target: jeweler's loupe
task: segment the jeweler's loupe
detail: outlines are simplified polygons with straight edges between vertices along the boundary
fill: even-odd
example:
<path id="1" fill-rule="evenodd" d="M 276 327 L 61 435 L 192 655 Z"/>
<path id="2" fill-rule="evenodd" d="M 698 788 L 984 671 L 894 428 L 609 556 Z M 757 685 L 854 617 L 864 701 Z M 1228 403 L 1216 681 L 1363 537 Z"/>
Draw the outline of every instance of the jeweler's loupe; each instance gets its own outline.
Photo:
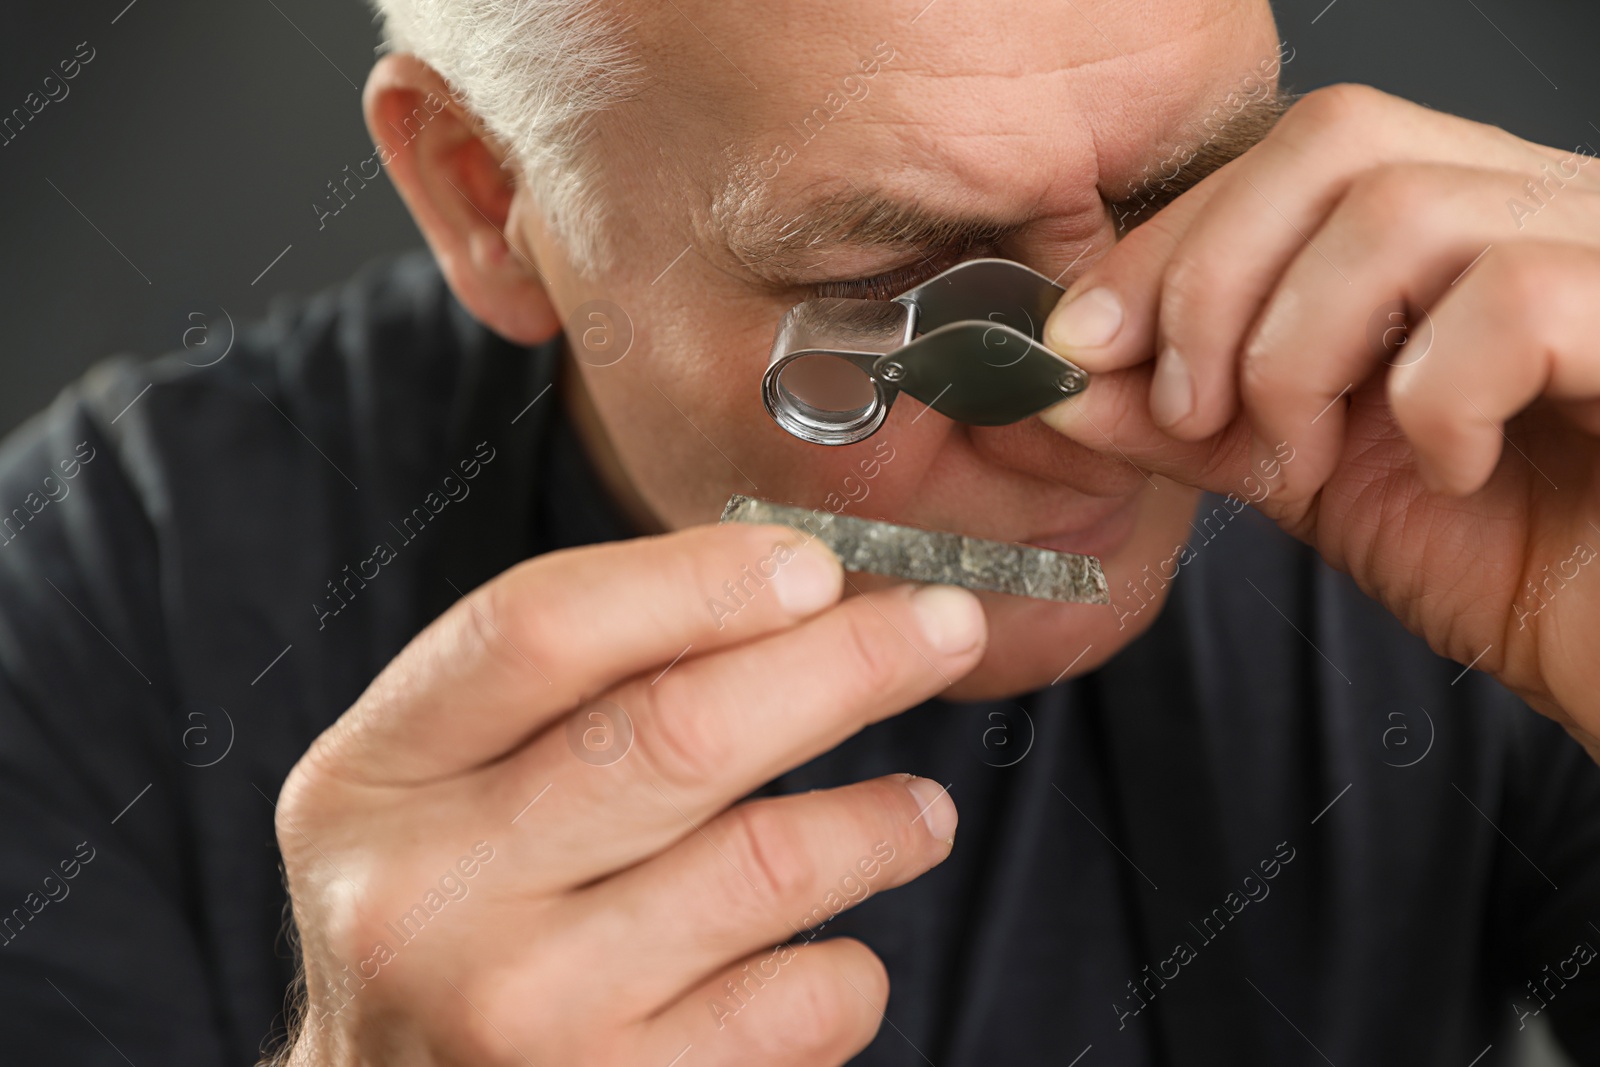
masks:
<path id="1" fill-rule="evenodd" d="M 763 403 L 773 419 L 793 436 L 819 445 L 844 445 L 861 441 L 878 431 L 898 394 L 906 393 L 950 419 L 974 425 L 1001 425 L 1019 421 L 1087 388 L 1089 373 L 1041 344 L 1044 321 L 1065 290 L 1030 268 L 1006 259 L 978 259 L 963 262 L 889 300 L 819 298 L 798 303 L 780 322 L 762 384 Z"/>

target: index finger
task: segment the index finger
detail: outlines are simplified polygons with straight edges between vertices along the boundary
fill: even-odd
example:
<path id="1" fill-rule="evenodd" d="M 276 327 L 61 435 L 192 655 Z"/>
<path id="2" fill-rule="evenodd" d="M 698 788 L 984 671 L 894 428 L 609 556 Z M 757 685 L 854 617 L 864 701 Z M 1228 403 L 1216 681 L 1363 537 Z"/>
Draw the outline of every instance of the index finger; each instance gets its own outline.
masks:
<path id="1" fill-rule="evenodd" d="M 730 524 L 698 527 L 648 538 L 556 551 L 520 564 L 464 597 L 415 637 L 307 754 L 306 763 L 347 780 L 374 785 L 415 785 L 465 772 L 500 758 L 586 698 L 693 649 L 697 655 L 791 626 L 838 601 L 844 575 L 836 557 L 822 543 L 788 527 Z"/>
<path id="2" fill-rule="evenodd" d="M 1071 284 L 1046 321 L 1043 332 L 1044 344 L 1096 375 L 1134 366 L 1152 357 L 1157 338 L 1160 288 L 1150 280 L 1158 278 L 1204 207 L 1217 190 L 1221 175 L 1234 165 L 1231 161 L 1134 227 Z"/>

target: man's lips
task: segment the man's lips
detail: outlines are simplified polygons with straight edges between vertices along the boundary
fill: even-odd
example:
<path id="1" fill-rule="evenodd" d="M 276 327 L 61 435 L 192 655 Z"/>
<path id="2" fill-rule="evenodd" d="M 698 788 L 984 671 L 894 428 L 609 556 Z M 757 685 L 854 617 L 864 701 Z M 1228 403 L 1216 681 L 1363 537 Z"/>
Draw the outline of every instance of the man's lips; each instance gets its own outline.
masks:
<path id="1" fill-rule="evenodd" d="M 1057 551 L 1091 555 L 1104 558 L 1114 555 L 1130 542 L 1136 527 L 1142 494 L 1133 494 L 1114 503 L 1112 507 L 1096 509 L 1098 514 L 1085 515 L 1079 521 L 1068 527 L 1021 539 L 1020 543 Z"/>

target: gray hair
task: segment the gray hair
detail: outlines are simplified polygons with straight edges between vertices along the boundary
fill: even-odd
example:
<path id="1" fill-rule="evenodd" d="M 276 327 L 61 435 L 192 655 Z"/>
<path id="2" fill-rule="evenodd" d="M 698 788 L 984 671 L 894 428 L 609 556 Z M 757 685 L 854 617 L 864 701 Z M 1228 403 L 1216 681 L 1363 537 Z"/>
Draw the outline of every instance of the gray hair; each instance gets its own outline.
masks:
<path id="1" fill-rule="evenodd" d="M 450 84 L 458 101 L 477 116 L 520 166 L 547 222 L 581 269 L 594 269 L 606 259 L 600 231 L 602 208 L 592 161 L 580 150 L 589 137 L 591 116 L 635 94 L 643 68 L 623 39 L 617 18 L 590 0 L 369 0 L 382 20 L 383 50 L 413 54 L 432 66 Z"/>

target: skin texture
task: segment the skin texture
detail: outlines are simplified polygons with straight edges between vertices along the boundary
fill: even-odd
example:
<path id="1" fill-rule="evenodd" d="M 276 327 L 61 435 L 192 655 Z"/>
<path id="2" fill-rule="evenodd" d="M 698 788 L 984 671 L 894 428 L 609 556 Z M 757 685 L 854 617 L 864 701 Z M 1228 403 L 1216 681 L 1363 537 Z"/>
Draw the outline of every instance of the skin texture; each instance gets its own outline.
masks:
<path id="1" fill-rule="evenodd" d="M 763 223 L 820 219 L 808 205 L 819 196 L 878 191 L 935 208 L 1016 222 L 1019 231 L 986 251 L 1019 259 L 1053 278 L 1074 264 L 1063 283 L 1112 245 L 1115 218 L 1105 202 L 1135 185 L 1150 166 L 1205 138 L 1204 121 L 1278 52 L 1265 3 L 1042 9 L 1022 3 L 989 10 L 981 25 L 935 7 L 912 24 L 921 3 L 847 14 L 828 4 L 743 20 L 732 7 L 693 3 L 640 16 L 635 32 L 650 62 L 651 82 L 635 101 L 597 123 L 616 263 L 599 278 L 581 277 L 548 236 L 525 192 L 498 184 L 474 149 L 453 160 L 426 140 L 411 158 L 477 198 L 481 216 L 455 191 L 398 159 L 390 168 L 469 309 L 513 340 L 538 342 L 588 300 L 609 300 L 632 322 L 633 348 L 611 367 L 573 361 L 575 405 L 594 409 L 588 444 L 613 470 L 612 487 L 646 531 L 714 521 L 733 491 L 820 508 L 843 499 L 880 443 L 894 452 L 850 512 L 1002 540 L 1030 541 L 1067 533 L 1054 547 L 1101 554 L 1114 589 L 1169 555 L 1194 509 L 1193 490 L 1140 472 L 1110 449 L 1067 441 L 1037 420 L 993 429 L 955 425 L 903 397 L 878 435 L 860 445 L 830 449 L 802 443 L 777 429 L 758 404 L 759 381 L 778 317 L 822 283 L 863 278 L 933 260 L 924 277 L 955 260 L 940 250 L 817 245 L 784 270 L 740 254 Z M 1156 607 L 1123 617 L 1108 609 L 984 595 L 994 639 L 984 662 L 948 694 L 961 699 L 1018 694 L 1102 662 L 1154 620 Z M 832 91 L 849 100 L 808 144 L 797 127 Z M 418 203 L 441 192 L 452 233 L 431 224 Z M 715 49 L 687 23 L 726 26 Z M 861 62 L 892 55 L 871 78 L 861 77 Z M 778 144 L 792 145 L 793 161 L 770 165 Z M 851 574 L 850 593 L 885 583 Z M 474 240 L 495 263 L 471 262 Z"/>
<path id="2" fill-rule="evenodd" d="M 1094 394 L 1052 408 L 1045 421 L 1080 440 L 1111 424 L 1123 452 L 1142 465 L 1188 483 L 1220 490 L 1285 445 L 1296 458 L 1270 472 L 1261 509 L 1344 571 L 1442 654 L 1491 673 L 1600 756 L 1600 673 L 1593 651 L 1600 605 L 1588 567 L 1600 545 L 1596 400 L 1600 391 L 1593 291 L 1600 274 L 1600 175 L 1586 155 L 1526 143 L 1500 130 L 1437 113 L 1363 87 L 1342 86 L 1304 100 L 1257 148 L 1207 179 L 1075 282 L 1066 301 L 1096 289 L 1127 294 L 1125 328 L 1106 344 L 1086 348 L 1061 341 L 1056 311 L 1057 347 L 1111 378 Z M 1388 328 L 1409 318 L 1413 331 Z"/>
<path id="3" fill-rule="evenodd" d="M 457 295 L 491 329 L 530 345 L 566 329 L 572 351 L 561 386 L 610 491 L 648 538 L 554 553 L 521 564 L 472 593 L 419 635 L 297 765 L 280 795 L 277 826 L 306 972 L 305 1020 L 289 1062 L 309 1064 L 672 1064 L 692 1045 L 695 1064 L 842 1064 L 872 1039 L 888 994 L 884 968 L 862 944 L 801 934 L 865 895 L 918 877 L 952 848 L 957 811 L 935 783 L 903 777 L 742 804 L 753 787 L 926 698 L 1019 694 L 1104 661 L 1155 618 L 1180 549 L 1201 487 L 1245 496 L 1355 579 L 1442 652 L 1491 671 L 1588 744 L 1600 723 L 1592 642 L 1600 601 L 1583 587 L 1597 463 L 1593 292 L 1600 287 L 1600 199 L 1587 173 L 1548 193 L 1531 221 L 1506 211 L 1506 197 L 1569 155 L 1353 86 L 1322 90 L 1296 105 L 1259 146 L 1198 181 L 1234 151 L 1195 151 L 1214 115 L 1260 88 L 1278 47 L 1264 2 L 999 4 L 974 19 L 957 5 L 725 4 L 679 0 L 630 24 L 652 77 L 634 100 L 595 124 L 613 260 L 602 272 L 577 269 L 493 139 L 458 105 L 443 108 L 387 165 Z M 829 450 L 790 439 L 766 418 L 756 393 L 775 322 L 795 302 L 816 294 L 888 296 L 970 254 L 1004 254 L 1073 285 L 1048 327 L 1051 343 L 1098 375 L 1087 392 L 1015 427 L 958 427 L 902 398 L 884 430 L 863 445 Z M 975 534 L 1102 554 L 1118 604 L 1096 609 L 866 581 L 780 527 L 706 527 L 734 491 Z M 823 199 L 876 194 L 987 225 L 986 243 L 957 248 L 844 242 Z M 380 141 L 446 84 L 418 59 L 390 55 L 376 66 L 364 95 L 369 127 Z M 480 861 L 469 893 L 438 908 L 425 933 L 398 946 L 391 926 L 470 853 Z M 1153 174 L 1193 188 L 1117 240 L 1114 208 Z M 583 359 L 588 301 L 605 301 L 635 334 L 625 358 Z M 737 612 L 721 618 L 706 606 L 749 567 L 767 579 Z M 1089 339 L 1083 308 L 1108 305 L 1120 304 L 1116 333 Z M 843 86 L 851 95 L 807 138 L 796 127 Z M 875 294 L 838 286 L 907 267 Z M 1552 566 L 1561 582 L 1525 599 Z"/>

